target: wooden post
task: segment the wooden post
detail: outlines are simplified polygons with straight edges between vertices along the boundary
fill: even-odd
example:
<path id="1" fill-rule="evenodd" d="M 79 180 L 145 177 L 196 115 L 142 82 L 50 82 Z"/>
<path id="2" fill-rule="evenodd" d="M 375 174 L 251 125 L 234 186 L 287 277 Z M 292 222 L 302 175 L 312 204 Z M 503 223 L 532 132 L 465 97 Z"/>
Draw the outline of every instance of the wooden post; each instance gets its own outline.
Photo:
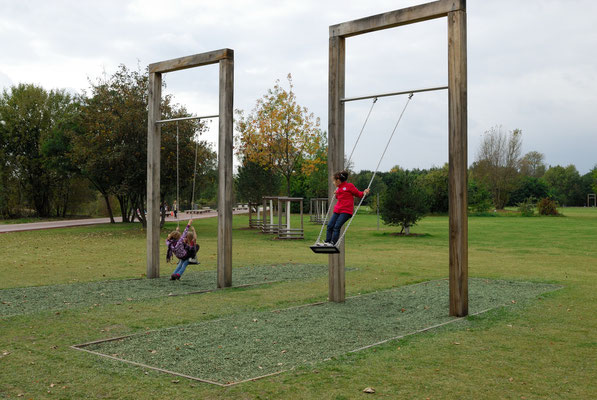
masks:
<path id="1" fill-rule="evenodd" d="M 466 37 L 466 12 L 461 10 L 448 13 L 448 64 L 449 86 L 449 252 L 449 293 L 450 315 L 460 317 L 468 315 L 468 247 L 467 186 L 467 68 Z"/>
<path id="2" fill-rule="evenodd" d="M 328 171 L 329 187 L 328 202 L 332 205 L 335 187 L 331 178 L 334 173 L 344 168 L 344 112 L 345 108 L 341 100 L 345 93 L 345 37 L 331 36 L 329 40 L 329 73 L 328 134 Z M 340 302 L 345 301 L 345 265 L 344 240 L 339 245 L 340 253 L 329 255 L 329 301 Z"/>
<path id="3" fill-rule="evenodd" d="M 160 119 L 161 92 L 162 80 L 161 73 L 149 73 L 148 102 L 148 128 L 147 163 L 147 263 L 146 274 L 147 278 L 159 278 L 160 274 L 159 267 L 160 212 L 160 153 L 161 131 L 159 124 L 154 123 Z"/>
<path id="4" fill-rule="evenodd" d="M 230 287 L 232 284 L 232 210 L 233 188 L 233 101 L 234 79 L 234 62 L 232 49 L 230 51 L 231 56 L 219 61 L 220 72 L 219 93 L 219 141 L 218 162 L 219 172 L 218 199 L 218 247 L 217 270 L 217 288 Z"/>

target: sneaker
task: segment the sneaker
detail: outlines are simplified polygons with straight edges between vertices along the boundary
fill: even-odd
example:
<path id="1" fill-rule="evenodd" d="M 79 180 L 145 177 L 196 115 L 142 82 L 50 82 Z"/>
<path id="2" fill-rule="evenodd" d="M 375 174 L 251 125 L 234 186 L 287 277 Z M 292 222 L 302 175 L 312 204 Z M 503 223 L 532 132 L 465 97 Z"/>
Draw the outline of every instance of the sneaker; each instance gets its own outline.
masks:
<path id="1" fill-rule="evenodd" d="M 334 247 L 334 244 L 330 242 L 325 242 L 323 245 L 327 247 Z"/>
<path id="2" fill-rule="evenodd" d="M 175 274 L 172 274 L 170 280 L 176 280 L 176 278 Z"/>
<path id="3" fill-rule="evenodd" d="M 315 245 L 315 246 L 322 247 L 324 246 L 324 243 L 320 242 L 317 242 Z"/>
<path id="4" fill-rule="evenodd" d="M 176 280 L 180 280 L 181 276 L 180 274 L 175 274 L 175 278 Z"/>

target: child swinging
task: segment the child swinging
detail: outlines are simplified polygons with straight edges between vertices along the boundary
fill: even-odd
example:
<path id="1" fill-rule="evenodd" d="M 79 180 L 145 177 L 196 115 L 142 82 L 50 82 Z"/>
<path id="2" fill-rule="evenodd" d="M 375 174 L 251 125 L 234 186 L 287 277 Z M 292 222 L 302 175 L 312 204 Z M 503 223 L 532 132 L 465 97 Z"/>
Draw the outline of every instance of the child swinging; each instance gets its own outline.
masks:
<path id="1" fill-rule="evenodd" d="M 192 221 L 192 217 L 181 235 L 178 228 L 170 233 L 166 241 L 167 251 L 166 259 L 168 263 L 172 259 L 172 255 L 176 256 L 179 260 L 177 267 L 171 276 L 170 280 L 179 280 L 186 269 L 191 259 L 195 258 L 200 246 L 195 243 L 196 239 L 196 231 L 191 227 Z"/>

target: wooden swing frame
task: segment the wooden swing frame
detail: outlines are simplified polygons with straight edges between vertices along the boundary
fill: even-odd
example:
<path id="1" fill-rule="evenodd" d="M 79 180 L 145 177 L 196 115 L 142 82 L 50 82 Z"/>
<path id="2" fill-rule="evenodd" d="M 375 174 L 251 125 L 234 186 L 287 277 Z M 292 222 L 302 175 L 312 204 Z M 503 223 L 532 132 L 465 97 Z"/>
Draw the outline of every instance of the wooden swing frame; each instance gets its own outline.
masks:
<path id="1" fill-rule="evenodd" d="M 345 142 L 344 124 L 345 120 L 345 62 L 346 38 L 367 33 L 445 17 L 448 22 L 448 45 L 449 151 L 449 257 L 450 315 L 460 317 L 468 315 L 468 243 L 467 194 L 467 101 L 466 0 L 440 0 L 330 26 L 329 31 L 329 86 L 328 119 L 328 169 L 330 177 L 344 166 Z M 329 300 L 335 302 L 343 302 L 345 298 L 345 262 L 344 241 L 339 246 L 339 253 L 329 255 Z M 330 178 L 328 191 L 330 204 L 333 198 L 334 186 Z"/>

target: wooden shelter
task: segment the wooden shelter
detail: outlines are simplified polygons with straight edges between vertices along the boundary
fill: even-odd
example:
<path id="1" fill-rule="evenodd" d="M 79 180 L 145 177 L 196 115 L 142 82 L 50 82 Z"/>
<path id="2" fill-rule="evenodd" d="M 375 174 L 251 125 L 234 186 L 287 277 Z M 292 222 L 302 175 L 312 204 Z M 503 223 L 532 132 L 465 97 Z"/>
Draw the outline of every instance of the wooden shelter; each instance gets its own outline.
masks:
<path id="1" fill-rule="evenodd" d="M 304 239 L 303 205 L 303 198 L 295 197 L 278 197 L 278 239 Z M 292 203 L 300 203 L 300 228 L 292 227 L 291 224 L 291 207 Z"/>
<path id="2" fill-rule="evenodd" d="M 328 211 L 327 209 L 328 205 L 328 198 L 310 198 L 310 222 L 321 224 L 325 223 L 326 216 Z"/>

